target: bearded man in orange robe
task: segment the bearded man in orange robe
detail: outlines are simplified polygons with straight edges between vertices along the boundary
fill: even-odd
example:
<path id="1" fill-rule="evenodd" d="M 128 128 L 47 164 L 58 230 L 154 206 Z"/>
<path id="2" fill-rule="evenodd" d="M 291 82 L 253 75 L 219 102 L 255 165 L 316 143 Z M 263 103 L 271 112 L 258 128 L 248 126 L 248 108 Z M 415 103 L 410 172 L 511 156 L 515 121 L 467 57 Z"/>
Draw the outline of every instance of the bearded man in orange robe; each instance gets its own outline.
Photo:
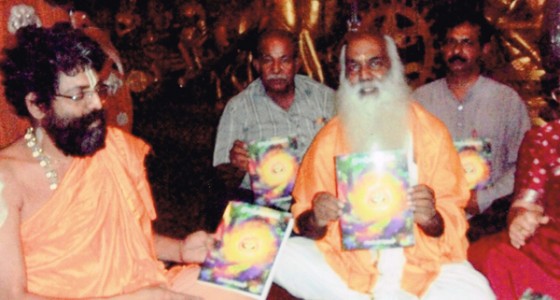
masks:
<path id="1" fill-rule="evenodd" d="M 94 26 L 87 16 L 82 12 L 71 9 L 70 1 L 26 0 L 5 0 L 0 2 L 0 46 L 5 47 L 13 44 L 15 30 L 24 25 L 35 24 L 41 27 L 51 27 L 57 22 L 72 22 L 74 27 L 84 29 L 89 37 L 100 43 L 108 58 L 99 76 L 111 83 L 111 98 L 105 108 L 108 124 L 131 132 L 133 115 L 132 98 L 126 85 L 122 84 L 124 73 L 123 67 L 117 51 L 112 44 L 107 34 L 99 28 Z M 4 96 L 3 86 L 0 85 L 0 148 L 7 146 L 22 136 L 29 124 L 27 120 L 18 116 L 13 110 Z M 113 65 L 117 66 L 118 70 L 113 70 Z"/>
<path id="2" fill-rule="evenodd" d="M 207 299 L 236 299 L 233 294 L 197 284 L 198 266 L 182 266 L 168 271 L 158 259 L 185 264 L 202 262 L 215 241 L 207 232 L 199 231 L 191 234 L 182 240 L 161 236 L 152 231 L 151 222 L 157 217 L 144 165 L 144 159 L 151 149 L 147 144 L 119 129 L 106 126 L 103 108 L 107 88 L 98 78 L 97 73 L 106 58 L 101 48 L 80 30 L 74 29 L 66 22 L 47 29 L 27 26 L 17 30 L 17 45 L 5 51 L 2 66 L 6 98 L 19 115 L 28 119 L 31 125 L 24 136 L 0 152 L 0 271 L 0 299 L 66 299 L 70 298 L 167 299 L 190 299 L 188 294 L 202 296 Z"/>
<path id="3" fill-rule="evenodd" d="M 320 131 L 304 157 L 293 193 L 295 202 L 291 210 L 296 218 L 296 231 L 303 235 L 289 240 L 278 264 L 275 282 L 296 297 L 308 299 L 372 299 L 437 299 L 494 299 L 493 294 L 485 278 L 466 261 L 467 242 L 465 235 L 467 225 L 463 209 L 468 198 L 468 191 L 459 160 L 448 131 L 441 122 L 417 104 L 411 102 L 409 90 L 395 45 L 391 38 L 365 32 L 352 32 L 348 36 L 341 55 L 341 77 L 337 98 L 337 116 Z M 407 205 L 413 212 L 415 245 L 409 247 L 378 250 L 369 249 L 348 251 L 342 248 L 340 222 L 343 205 L 336 192 L 335 157 L 342 154 L 399 149 L 407 153 L 411 188 L 407 192 Z"/>

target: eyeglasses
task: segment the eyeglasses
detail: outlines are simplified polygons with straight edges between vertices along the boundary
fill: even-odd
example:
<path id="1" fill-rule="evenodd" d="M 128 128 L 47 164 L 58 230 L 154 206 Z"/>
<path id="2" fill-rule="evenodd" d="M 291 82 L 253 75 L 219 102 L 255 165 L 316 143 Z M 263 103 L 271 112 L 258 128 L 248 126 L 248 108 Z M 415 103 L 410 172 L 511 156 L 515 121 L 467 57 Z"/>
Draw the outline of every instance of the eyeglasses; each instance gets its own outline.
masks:
<path id="1" fill-rule="evenodd" d="M 88 100 L 92 98 L 95 92 L 102 100 L 105 100 L 110 93 L 110 88 L 107 84 L 100 83 L 95 86 L 93 90 L 87 90 L 80 89 L 76 94 L 72 95 L 66 95 L 58 94 L 54 95 L 56 96 L 64 98 L 69 99 L 75 102 L 80 102 L 85 99 L 87 98 Z"/>

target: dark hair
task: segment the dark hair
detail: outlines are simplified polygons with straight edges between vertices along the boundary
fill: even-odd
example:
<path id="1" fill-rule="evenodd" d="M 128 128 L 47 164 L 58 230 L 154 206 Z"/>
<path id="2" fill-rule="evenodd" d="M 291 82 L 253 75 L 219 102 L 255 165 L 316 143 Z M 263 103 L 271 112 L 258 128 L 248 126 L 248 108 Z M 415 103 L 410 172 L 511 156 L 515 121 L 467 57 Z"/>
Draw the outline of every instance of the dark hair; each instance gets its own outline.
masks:
<path id="1" fill-rule="evenodd" d="M 17 45 L 13 48 L 4 50 L 4 58 L 0 65 L 3 74 L 6 98 L 14 107 L 18 115 L 25 117 L 30 116 L 25 103 L 25 97 L 30 93 L 36 94 L 36 104 L 49 108 L 58 88 L 58 80 L 60 71 L 67 75 L 72 75 L 88 67 L 99 71 L 106 57 L 99 45 L 84 34 L 81 30 L 73 29 L 69 23 L 58 23 L 50 28 L 40 28 L 33 26 L 21 27 L 16 33 Z"/>
<path id="2" fill-rule="evenodd" d="M 466 8 L 460 5 L 455 5 L 441 11 L 441 17 L 435 22 L 434 26 L 438 40 L 442 43 L 445 41 L 448 31 L 460 25 L 467 23 L 479 28 L 479 41 L 480 45 L 484 45 L 490 42 L 491 38 L 495 33 L 495 29 L 486 19 L 482 13 L 470 8 Z"/>
<path id="3" fill-rule="evenodd" d="M 256 52 L 256 59 L 260 58 L 262 55 L 262 45 L 263 41 L 270 38 L 274 38 L 285 39 L 289 42 L 293 49 L 294 59 L 298 54 L 298 41 L 296 36 L 291 32 L 286 30 L 280 29 L 269 29 L 264 31 L 259 35 Z"/>

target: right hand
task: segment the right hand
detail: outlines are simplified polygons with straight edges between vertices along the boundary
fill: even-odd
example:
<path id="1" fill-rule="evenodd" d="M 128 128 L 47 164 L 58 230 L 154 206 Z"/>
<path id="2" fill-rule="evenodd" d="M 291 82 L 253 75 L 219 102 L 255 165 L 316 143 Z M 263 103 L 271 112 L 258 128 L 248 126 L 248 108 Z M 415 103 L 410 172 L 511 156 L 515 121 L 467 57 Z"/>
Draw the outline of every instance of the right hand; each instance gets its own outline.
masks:
<path id="1" fill-rule="evenodd" d="M 236 140 L 230 150 L 229 155 L 230 163 L 236 167 L 246 172 L 248 171 L 248 169 L 249 155 L 247 150 L 247 146 L 243 141 L 237 140 Z"/>
<path id="2" fill-rule="evenodd" d="M 513 218 L 509 225 L 508 230 L 511 244 L 518 249 L 526 244 L 527 239 L 532 236 L 541 224 L 545 224 L 549 222 L 549 217 L 544 215 L 544 208 L 539 205 L 531 203 L 527 203 L 520 207 L 512 207 L 513 210 L 518 210 L 517 214 Z"/>
<path id="3" fill-rule="evenodd" d="M 114 299 L 123 300 L 127 299 L 142 300 L 144 299 L 149 300 L 153 299 L 164 300 L 191 300 L 200 299 L 200 298 L 179 293 L 173 291 L 168 289 L 156 286 L 152 286 L 143 288 L 132 293 L 114 297 Z"/>
<path id="4" fill-rule="evenodd" d="M 313 205 L 313 212 L 316 224 L 319 227 L 323 227 L 327 225 L 331 222 L 339 219 L 342 214 L 343 203 L 330 193 L 324 192 L 320 192 L 315 195 L 312 201 Z"/>

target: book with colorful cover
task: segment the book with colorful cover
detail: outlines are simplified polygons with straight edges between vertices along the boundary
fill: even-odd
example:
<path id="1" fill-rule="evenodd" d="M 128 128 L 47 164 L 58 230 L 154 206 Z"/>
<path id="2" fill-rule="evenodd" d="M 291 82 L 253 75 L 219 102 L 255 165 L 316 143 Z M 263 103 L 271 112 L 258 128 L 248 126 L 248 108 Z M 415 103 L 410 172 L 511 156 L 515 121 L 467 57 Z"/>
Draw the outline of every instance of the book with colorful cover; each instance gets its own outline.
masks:
<path id="1" fill-rule="evenodd" d="M 230 201 L 225 211 L 221 222 L 216 233 L 217 240 L 215 249 L 211 251 L 201 266 L 199 281 L 212 284 L 235 291 L 256 299 L 265 299 L 272 283 L 274 268 L 283 246 L 289 237 L 293 227 L 293 219 L 290 213 L 258 205 L 235 201 Z"/>
<path id="2" fill-rule="evenodd" d="M 478 190 L 486 187 L 490 180 L 491 174 L 491 159 L 492 151 L 490 139 L 471 138 L 460 140 L 455 140 L 454 144 L 459 154 L 460 160 L 464 170 L 468 185 L 470 189 Z"/>
<path id="3" fill-rule="evenodd" d="M 359 153 L 337 156 L 336 161 L 337 192 L 340 200 L 344 202 L 343 213 L 340 219 L 343 248 L 347 250 L 362 249 L 379 249 L 412 246 L 415 242 L 413 228 L 414 222 L 412 210 L 408 208 L 407 193 L 410 183 L 407 158 L 403 151 L 377 151 L 370 153 Z"/>
<path id="4" fill-rule="evenodd" d="M 289 210 L 292 200 L 291 194 L 295 181 L 299 165 L 299 160 L 297 156 L 297 142 L 295 138 L 283 137 L 277 137 L 269 139 L 253 142 L 248 145 L 249 159 L 249 174 L 251 181 L 251 187 L 255 197 L 255 203 L 261 205 L 280 209 L 285 211 Z"/>

